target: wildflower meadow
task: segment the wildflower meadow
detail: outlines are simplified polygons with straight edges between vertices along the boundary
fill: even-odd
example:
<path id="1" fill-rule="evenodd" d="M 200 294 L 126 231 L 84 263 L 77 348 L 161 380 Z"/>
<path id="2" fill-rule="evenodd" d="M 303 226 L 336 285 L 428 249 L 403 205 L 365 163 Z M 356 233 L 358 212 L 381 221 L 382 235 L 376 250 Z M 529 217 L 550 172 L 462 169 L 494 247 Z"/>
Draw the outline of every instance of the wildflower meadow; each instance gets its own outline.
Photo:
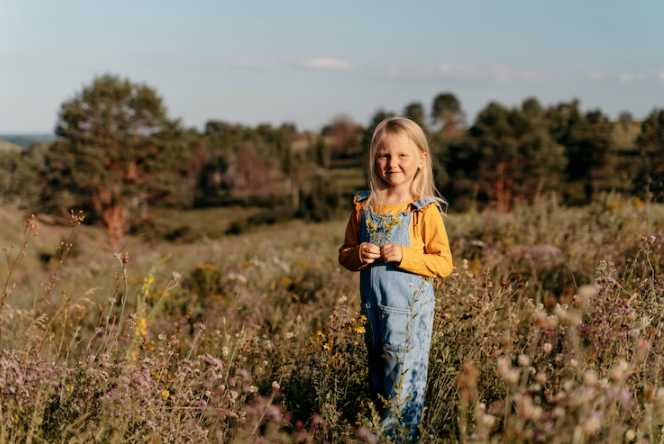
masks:
<path id="1" fill-rule="evenodd" d="M 73 211 L 67 224 L 56 224 L 6 208 L 0 210 L 0 237 L 5 259 L 0 266 L 0 443 L 386 443 L 379 430 L 379 416 L 369 399 L 364 339 L 366 320 L 359 312 L 358 275 L 343 270 L 336 260 L 346 221 L 310 224 L 295 220 L 239 235 L 186 243 L 156 241 L 136 234 L 117 251 L 108 251 L 100 231 L 84 224 L 84 215 Z M 446 222 L 456 268 L 447 279 L 435 281 L 436 307 L 424 418 L 420 432 L 422 443 L 625 443 L 664 442 L 663 252 L 664 206 L 607 193 L 585 207 L 567 208 L 551 197 L 503 214 L 490 211 L 448 215 Z"/>

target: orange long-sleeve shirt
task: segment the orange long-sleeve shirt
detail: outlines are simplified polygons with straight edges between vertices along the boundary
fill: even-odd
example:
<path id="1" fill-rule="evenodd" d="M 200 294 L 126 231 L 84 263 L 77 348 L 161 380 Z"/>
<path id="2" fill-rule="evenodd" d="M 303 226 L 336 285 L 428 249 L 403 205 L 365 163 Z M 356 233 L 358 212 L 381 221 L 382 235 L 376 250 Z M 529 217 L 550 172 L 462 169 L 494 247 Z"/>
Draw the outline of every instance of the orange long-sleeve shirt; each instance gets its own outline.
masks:
<path id="1" fill-rule="evenodd" d="M 396 265 L 402 269 L 426 277 L 447 277 L 453 269 L 452 258 L 448 238 L 442 217 L 436 204 L 431 204 L 419 210 L 419 214 L 413 214 L 409 228 L 410 240 L 410 247 L 402 246 L 402 262 Z M 358 213 L 359 209 L 356 207 L 350 217 L 346 230 L 344 243 L 339 252 L 339 262 L 350 271 L 359 271 L 368 266 L 360 259 L 360 249 L 361 243 L 359 242 L 360 230 Z M 381 213 L 396 215 L 408 210 L 411 203 L 417 199 L 398 205 L 384 205 Z"/>

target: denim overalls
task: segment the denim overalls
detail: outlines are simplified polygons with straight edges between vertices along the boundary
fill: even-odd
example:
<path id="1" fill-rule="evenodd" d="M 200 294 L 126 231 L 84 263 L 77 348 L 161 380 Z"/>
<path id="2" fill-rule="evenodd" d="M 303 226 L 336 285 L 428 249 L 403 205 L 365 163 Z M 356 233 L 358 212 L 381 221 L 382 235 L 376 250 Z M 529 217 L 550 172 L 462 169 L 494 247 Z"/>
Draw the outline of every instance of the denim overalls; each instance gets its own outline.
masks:
<path id="1" fill-rule="evenodd" d="M 412 273 L 400 269 L 393 263 L 387 263 L 377 260 L 368 267 L 362 270 L 360 276 L 361 310 L 368 318 L 366 339 L 369 361 L 369 384 L 371 392 L 378 394 L 389 400 L 390 404 L 383 414 L 383 427 L 389 435 L 400 420 L 402 427 L 410 427 L 411 438 L 415 438 L 422 414 L 427 379 L 428 357 L 431 339 L 435 299 L 432 282 Z M 394 243 L 410 247 L 410 226 L 415 212 L 436 201 L 430 198 L 421 198 L 410 204 L 410 210 L 396 216 L 375 214 L 369 205 L 362 207 L 360 223 L 360 242 L 370 242 L 378 237 L 382 240 L 381 244 Z M 357 193 L 356 200 L 361 203 L 369 197 L 368 191 Z"/>

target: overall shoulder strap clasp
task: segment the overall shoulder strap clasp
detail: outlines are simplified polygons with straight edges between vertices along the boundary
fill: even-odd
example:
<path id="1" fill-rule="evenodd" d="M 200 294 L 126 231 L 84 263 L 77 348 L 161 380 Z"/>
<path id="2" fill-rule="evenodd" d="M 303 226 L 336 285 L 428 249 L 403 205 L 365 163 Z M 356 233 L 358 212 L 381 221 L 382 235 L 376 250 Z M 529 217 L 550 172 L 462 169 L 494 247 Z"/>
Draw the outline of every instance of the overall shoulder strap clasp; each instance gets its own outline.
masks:
<path id="1" fill-rule="evenodd" d="M 357 212 L 357 222 L 360 222 L 363 204 L 362 202 L 364 202 L 369 198 L 371 194 L 371 190 L 364 190 L 366 191 L 361 191 L 356 194 L 353 201 L 354 206 Z"/>
<path id="2" fill-rule="evenodd" d="M 428 206 L 432 204 L 436 205 L 441 213 L 444 214 L 444 211 L 440 201 L 436 199 L 429 197 L 421 197 L 414 202 L 410 204 L 412 212 L 417 212 Z"/>
<path id="3" fill-rule="evenodd" d="M 364 190 L 356 193 L 354 201 L 358 203 L 367 200 L 370 196 L 372 191 L 368 190 Z"/>

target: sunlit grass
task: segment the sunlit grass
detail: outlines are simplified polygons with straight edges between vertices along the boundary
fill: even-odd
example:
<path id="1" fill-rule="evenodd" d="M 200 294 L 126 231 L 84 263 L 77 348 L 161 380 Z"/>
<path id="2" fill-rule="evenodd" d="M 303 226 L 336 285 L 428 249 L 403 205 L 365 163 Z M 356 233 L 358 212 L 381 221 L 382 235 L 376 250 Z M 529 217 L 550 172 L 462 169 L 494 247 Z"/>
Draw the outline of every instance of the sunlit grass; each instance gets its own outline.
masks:
<path id="1" fill-rule="evenodd" d="M 108 251 L 95 228 L 39 225 L 39 236 L 29 240 L 24 257 L 11 266 L 23 244 L 21 214 L 12 208 L 0 211 L 0 238 L 6 247 L 16 246 L 0 269 L 0 277 L 11 291 L 2 312 L 2 357 L 0 442 L 327 442 L 374 442 L 378 421 L 366 394 L 362 320 L 358 313 L 358 275 L 343 270 L 336 262 L 346 220 L 310 225 L 296 220 L 239 236 L 202 237 L 191 243 L 156 242 L 143 236 L 129 237 L 120 252 Z M 436 317 L 422 442 L 623 442 L 647 438 L 651 443 L 662 439 L 664 396 L 661 327 L 664 319 L 662 265 L 663 208 L 608 194 L 588 207 L 569 209 L 548 198 L 531 207 L 519 206 L 511 214 L 453 214 L 445 218 L 456 266 L 453 275 L 437 284 Z M 174 223 L 212 225 L 224 211 L 167 215 Z M 64 257 L 55 248 L 70 238 L 73 246 Z"/>

